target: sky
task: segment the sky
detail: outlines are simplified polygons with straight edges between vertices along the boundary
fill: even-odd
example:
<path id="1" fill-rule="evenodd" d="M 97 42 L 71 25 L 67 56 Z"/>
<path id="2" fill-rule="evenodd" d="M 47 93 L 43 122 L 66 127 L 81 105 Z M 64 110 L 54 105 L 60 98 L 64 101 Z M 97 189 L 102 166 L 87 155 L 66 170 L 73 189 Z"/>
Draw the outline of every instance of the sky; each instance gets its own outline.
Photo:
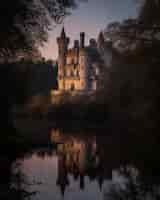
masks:
<path id="1" fill-rule="evenodd" d="M 62 29 L 63 24 L 64 24 L 65 30 L 68 37 L 70 37 L 70 46 L 73 45 L 73 41 L 76 39 L 79 39 L 80 35 L 79 37 L 80 32 L 85 32 L 86 34 L 86 43 L 87 45 L 89 39 L 92 38 L 97 38 L 100 31 L 104 29 L 110 22 L 119 21 L 132 17 L 135 17 L 137 14 L 138 8 L 136 4 L 136 0 L 88 0 L 88 2 L 86 3 L 80 3 L 77 9 L 72 11 L 71 15 L 65 18 L 64 23 L 61 25 L 57 25 L 49 34 L 49 38 L 47 43 L 40 49 L 43 57 L 47 59 L 57 59 L 58 53 L 58 48 L 57 44 L 56 39 L 59 36 Z"/>

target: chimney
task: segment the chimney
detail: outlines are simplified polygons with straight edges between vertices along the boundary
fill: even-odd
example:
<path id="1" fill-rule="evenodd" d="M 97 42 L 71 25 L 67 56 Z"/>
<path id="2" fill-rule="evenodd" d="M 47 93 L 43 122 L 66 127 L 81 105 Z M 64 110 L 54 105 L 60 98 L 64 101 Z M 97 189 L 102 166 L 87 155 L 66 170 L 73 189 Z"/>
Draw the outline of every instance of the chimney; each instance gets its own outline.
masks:
<path id="1" fill-rule="evenodd" d="M 77 49 L 79 48 L 79 42 L 80 41 L 76 40 L 74 42 L 74 48 Z"/>
<path id="2" fill-rule="evenodd" d="M 82 32 L 80 34 L 80 48 L 84 48 L 85 46 L 85 34 L 86 33 Z"/>

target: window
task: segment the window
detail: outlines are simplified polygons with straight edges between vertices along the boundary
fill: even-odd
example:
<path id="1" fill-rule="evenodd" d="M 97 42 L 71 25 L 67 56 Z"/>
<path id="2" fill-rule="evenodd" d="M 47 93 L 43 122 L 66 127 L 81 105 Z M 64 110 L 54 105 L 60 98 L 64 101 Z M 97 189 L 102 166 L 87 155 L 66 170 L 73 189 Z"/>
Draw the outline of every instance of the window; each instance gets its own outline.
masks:
<path id="1" fill-rule="evenodd" d="M 74 91 L 75 90 L 75 86 L 73 82 L 71 85 L 71 91 Z"/>
<path id="2" fill-rule="evenodd" d="M 96 66 L 95 72 L 98 77 L 99 74 L 99 70 Z"/>

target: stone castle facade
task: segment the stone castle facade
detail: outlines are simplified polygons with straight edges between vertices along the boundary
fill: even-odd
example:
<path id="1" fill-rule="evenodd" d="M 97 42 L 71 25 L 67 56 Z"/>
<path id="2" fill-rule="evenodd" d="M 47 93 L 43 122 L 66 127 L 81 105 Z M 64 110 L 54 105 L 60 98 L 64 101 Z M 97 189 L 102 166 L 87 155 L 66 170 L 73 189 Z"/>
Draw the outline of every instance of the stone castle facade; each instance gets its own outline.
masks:
<path id="1" fill-rule="evenodd" d="M 100 88 L 101 86 L 101 79 L 103 74 L 104 68 L 104 60 L 102 55 L 103 53 L 105 43 L 104 40 L 103 34 L 101 32 L 100 34 L 97 41 L 94 39 L 90 39 L 90 41 L 89 46 L 85 46 L 85 33 L 80 33 L 80 41 L 75 39 L 73 48 L 69 49 L 68 47 L 70 42 L 70 38 L 66 36 L 66 34 L 64 29 L 63 27 L 60 37 L 57 38 L 58 48 L 59 48 L 58 65 L 58 89 L 61 91 L 94 91 Z"/>

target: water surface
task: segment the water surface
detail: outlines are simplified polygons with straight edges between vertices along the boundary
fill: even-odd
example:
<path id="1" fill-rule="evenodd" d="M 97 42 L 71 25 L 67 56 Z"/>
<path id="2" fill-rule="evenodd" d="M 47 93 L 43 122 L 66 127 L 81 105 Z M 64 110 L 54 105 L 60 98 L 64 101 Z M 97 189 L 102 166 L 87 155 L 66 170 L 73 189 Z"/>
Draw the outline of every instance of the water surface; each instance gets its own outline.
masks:
<path id="1" fill-rule="evenodd" d="M 50 132 L 46 134 L 48 139 L 43 140 L 47 144 L 34 148 L 29 152 L 25 154 L 22 158 L 17 158 L 12 167 L 14 175 L 18 173 L 23 178 L 21 184 L 17 184 L 13 183 L 13 187 L 20 187 L 32 194 L 30 197 L 31 200 L 62 200 L 60 199 L 69 200 L 88 200 L 92 199 L 93 200 L 116 199 L 122 197 L 124 200 L 127 194 L 130 199 L 136 196 L 141 199 L 156 199 L 159 194 L 159 184 L 154 182 L 152 174 L 147 175 L 143 175 L 143 167 L 141 168 L 129 159 L 127 161 L 124 151 L 120 152 L 111 142 L 107 141 L 106 137 L 100 137 L 100 134 L 82 131 L 63 131 L 59 129 L 52 128 L 47 130 Z M 141 159 L 140 163 L 143 163 Z"/>

